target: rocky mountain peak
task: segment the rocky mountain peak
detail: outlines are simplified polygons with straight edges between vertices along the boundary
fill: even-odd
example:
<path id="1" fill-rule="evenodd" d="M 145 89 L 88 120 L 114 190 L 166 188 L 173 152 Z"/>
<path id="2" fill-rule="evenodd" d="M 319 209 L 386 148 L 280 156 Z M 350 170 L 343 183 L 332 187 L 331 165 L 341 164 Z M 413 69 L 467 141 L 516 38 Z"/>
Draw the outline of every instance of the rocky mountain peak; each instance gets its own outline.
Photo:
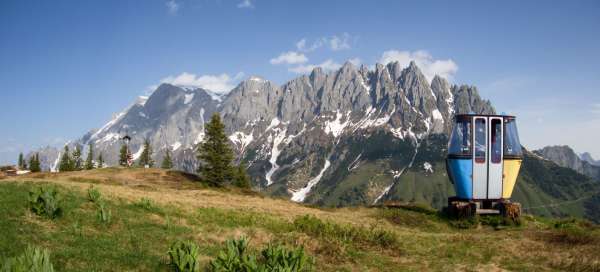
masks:
<path id="1" fill-rule="evenodd" d="M 583 152 L 585 153 L 581 153 L 579 156 L 582 160 L 587 162 L 593 165 L 600 166 L 600 160 L 595 160 L 589 152 Z"/>
<path id="2" fill-rule="evenodd" d="M 533 151 L 536 154 L 548 160 L 552 161 L 558 165 L 564 167 L 570 168 L 582 174 L 592 178 L 600 179 L 600 167 L 593 165 L 586 161 L 581 159 L 574 151 L 571 147 L 564 145 L 559 145 L 555 146 L 547 146 L 541 149 Z"/>

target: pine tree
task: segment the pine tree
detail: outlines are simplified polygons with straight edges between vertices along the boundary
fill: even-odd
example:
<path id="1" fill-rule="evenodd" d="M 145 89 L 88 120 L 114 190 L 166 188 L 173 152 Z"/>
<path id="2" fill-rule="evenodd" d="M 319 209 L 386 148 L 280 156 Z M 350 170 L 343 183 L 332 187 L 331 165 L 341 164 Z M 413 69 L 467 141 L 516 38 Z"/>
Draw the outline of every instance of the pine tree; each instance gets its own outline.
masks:
<path id="1" fill-rule="evenodd" d="M 144 140 L 143 150 L 140 156 L 138 163 L 139 166 L 144 167 L 147 165 L 149 167 L 153 167 L 154 163 L 154 162 L 152 158 L 152 149 L 150 143 L 148 139 Z"/>
<path id="2" fill-rule="evenodd" d="M 224 131 L 225 127 L 218 113 L 214 113 L 211 118 L 210 122 L 205 125 L 205 137 L 203 142 L 198 147 L 198 152 L 197 157 L 199 161 L 198 173 L 207 181 L 223 185 L 224 184 L 231 181 L 234 173 L 231 163 L 233 159 L 233 153 L 229 145 L 229 141 Z"/>
<path id="3" fill-rule="evenodd" d="M 126 144 L 123 144 L 120 149 L 119 160 L 119 165 L 126 167 L 128 167 L 128 149 Z"/>
<path id="4" fill-rule="evenodd" d="M 32 156 L 30 159 L 30 171 L 33 172 L 40 172 L 41 170 L 41 164 L 39 158 L 39 153 L 37 153 L 33 155 Z"/>
<path id="5" fill-rule="evenodd" d="M 86 159 L 84 168 L 87 170 L 90 170 L 94 168 L 93 159 L 93 147 L 92 143 L 89 143 L 87 158 Z"/>
<path id="6" fill-rule="evenodd" d="M 101 152 L 98 156 L 97 161 L 97 168 L 103 168 L 104 166 L 104 162 L 102 153 Z"/>
<path id="7" fill-rule="evenodd" d="M 251 186 L 251 181 L 246 171 L 246 166 L 244 163 L 240 162 L 240 163 L 236 168 L 234 176 L 234 185 L 241 188 L 250 188 Z"/>
<path id="8" fill-rule="evenodd" d="M 59 165 L 59 171 L 62 172 L 69 171 L 73 171 L 73 165 L 68 146 L 64 146 L 64 151 L 61 157 L 61 159 Z"/>
<path id="9" fill-rule="evenodd" d="M 29 159 L 29 170 L 32 172 L 34 172 L 36 166 L 35 165 L 35 154 L 33 154 Z"/>
<path id="10" fill-rule="evenodd" d="M 171 169 L 173 166 L 173 164 L 169 149 L 170 148 L 166 148 L 165 153 L 161 166 L 161 168 L 166 169 Z"/>
<path id="11" fill-rule="evenodd" d="M 18 168 L 20 169 L 24 169 L 24 164 L 25 162 L 22 151 L 20 154 L 19 152 L 18 163 Z"/>
<path id="12" fill-rule="evenodd" d="M 83 165 L 81 155 L 81 150 L 79 146 L 80 145 L 75 145 L 75 148 L 72 155 L 73 171 L 79 171 L 83 169 Z"/>

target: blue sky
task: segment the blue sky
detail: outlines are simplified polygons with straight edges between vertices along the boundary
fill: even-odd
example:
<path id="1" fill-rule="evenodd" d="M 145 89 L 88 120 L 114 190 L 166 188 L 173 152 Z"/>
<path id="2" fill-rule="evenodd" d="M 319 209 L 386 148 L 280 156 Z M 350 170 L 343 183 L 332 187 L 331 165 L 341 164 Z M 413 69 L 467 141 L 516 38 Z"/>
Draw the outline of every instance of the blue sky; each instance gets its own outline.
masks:
<path id="1" fill-rule="evenodd" d="M 19 150 L 24 152 L 43 145 L 59 145 L 107 122 L 113 113 L 120 111 L 162 81 L 190 83 L 223 91 L 251 75 L 258 75 L 281 84 L 317 64 L 332 68 L 348 60 L 370 65 L 390 59 L 416 59 L 428 73 L 443 73 L 455 83 L 477 85 L 483 98 L 490 99 L 499 110 L 518 115 L 522 142 L 530 149 L 552 144 L 568 144 L 579 152 L 587 151 L 600 158 L 600 41 L 600 1 L 502 1 L 341 1 L 192 0 L 38 1 L 4 0 L 0 3 L 0 164 L 15 162 Z"/>

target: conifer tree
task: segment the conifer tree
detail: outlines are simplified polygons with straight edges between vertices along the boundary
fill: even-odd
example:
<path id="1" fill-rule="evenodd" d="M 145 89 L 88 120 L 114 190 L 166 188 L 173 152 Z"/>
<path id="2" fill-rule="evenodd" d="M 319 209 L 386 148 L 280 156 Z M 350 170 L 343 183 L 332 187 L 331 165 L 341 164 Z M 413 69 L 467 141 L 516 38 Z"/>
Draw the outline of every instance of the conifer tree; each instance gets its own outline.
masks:
<path id="1" fill-rule="evenodd" d="M 239 162 L 241 163 L 236 167 L 234 177 L 234 185 L 241 188 L 250 188 L 251 186 L 251 181 L 246 171 L 246 166 L 243 162 Z"/>
<path id="2" fill-rule="evenodd" d="M 59 171 L 62 172 L 69 171 L 73 171 L 73 165 L 68 146 L 64 146 L 64 151 L 61 157 L 61 159 L 59 165 Z"/>
<path id="3" fill-rule="evenodd" d="M 80 145 L 75 145 L 75 148 L 72 155 L 73 171 L 79 171 L 83 169 L 83 165 L 81 155 L 81 150 L 79 146 Z"/>
<path id="4" fill-rule="evenodd" d="M 150 143 L 148 139 L 145 139 L 144 142 L 143 146 L 143 150 L 140 156 L 138 163 L 139 166 L 144 167 L 147 165 L 149 167 L 153 167 L 154 163 L 154 162 L 152 158 L 152 149 Z"/>
<path id="5" fill-rule="evenodd" d="M 205 137 L 203 142 L 199 144 L 197 157 L 199 161 L 198 173 L 207 181 L 216 183 L 222 185 L 231 181 L 234 173 L 231 163 L 233 159 L 233 153 L 229 145 L 229 141 L 224 131 L 225 127 L 218 113 L 214 113 L 211 118 L 210 122 L 205 125 Z"/>
<path id="6" fill-rule="evenodd" d="M 20 154 L 19 152 L 18 163 L 18 168 L 20 169 L 24 169 L 24 164 L 25 162 L 22 151 Z"/>
<path id="7" fill-rule="evenodd" d="M 35 154 L 33 154 L 29 159 L 29 170 L 32 172 L 34 172 L 35 168 Z"/>
<path id="8" fill-rule="evenodd" d="M 93 159 L 93 147 L 92 143 L 89 143 L 88 152 L 84 167 L 86 170 L 90 170 L 94 168 Z"/>
<path id="9" fill-rule="evenodd" d="M 102 153 L 101 152 L 98 156 L 97 161 L 97 168 L 103 168 L 104 166 L 104 162 Z"/>
<path id="10" fill-rule="evenodd" d="M 119 165 L 126 167 L 128 167 L 128 152 L 127 145 L 125 144 L 123 144 L 120 149 L 119 160 Z"/>
<path id="11" fill-rule="evenodd" d="M 41 165 L 39 159 L 39 153 L 37 153 L 33 155 L 32 156 L 30 159 L 30 171 L 33 172 L 40 172 L 41 170 Z"/>
<path id="12" fill-rule="evenodd" d="M 166 148 L 164 158 L 163 156 L 163 160 L 161 164 L 161 168 L 166 169 L 171 169 L 173 166 L 173 164 L 169 149 L 170 148 Z"/>

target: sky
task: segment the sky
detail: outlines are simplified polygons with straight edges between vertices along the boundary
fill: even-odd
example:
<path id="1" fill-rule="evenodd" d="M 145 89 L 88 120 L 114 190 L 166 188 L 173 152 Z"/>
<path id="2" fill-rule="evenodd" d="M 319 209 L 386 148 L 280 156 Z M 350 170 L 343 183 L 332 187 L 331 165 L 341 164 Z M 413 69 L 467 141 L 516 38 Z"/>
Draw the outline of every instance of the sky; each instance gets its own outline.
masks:
<path id="1" fill-rule="evenodd" d="M 484 99 L 490 99 L 498 111 L 517 115 L 521 140 L 525 148 L 534 149 L 549 145 L 569 145 L 577 152 L 590 152 L 596 159 L 600 156 L 600 1 L 430 1 L 299 1 L 235 0 L 176 0 L 52 1 L 2 0 L 0 7 L 0 164 L 14 163 L 19 152 L 26 152 L 47 145 L 60 146 L 70 139 L 76 139 L 91 129 L 100 127 L 120 111 L 162 82 L 199 86 L 225 93 L 247 77 L 256 75 L 281 84 L 318 66 L 328 70 L 335 69 L 346 61 L 371 66 L 376 63 L 397 60 L 406 65 L 414 59 L 428 78 L 439 73 L 455 84 L 476 85 Z"/>

